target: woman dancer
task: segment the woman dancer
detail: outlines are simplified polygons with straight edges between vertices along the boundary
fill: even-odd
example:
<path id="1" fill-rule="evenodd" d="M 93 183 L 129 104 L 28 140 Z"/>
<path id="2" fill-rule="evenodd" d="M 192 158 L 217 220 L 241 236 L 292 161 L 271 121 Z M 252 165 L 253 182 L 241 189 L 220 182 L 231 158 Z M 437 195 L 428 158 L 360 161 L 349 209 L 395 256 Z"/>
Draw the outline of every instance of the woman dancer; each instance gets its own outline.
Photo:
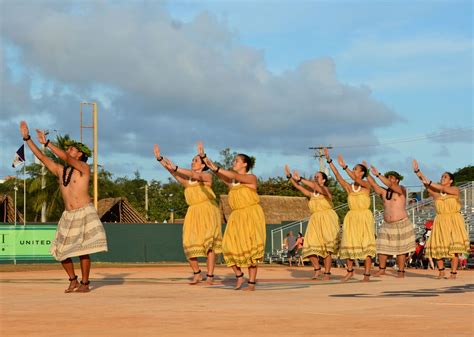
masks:
<path id="1" fill-rule="evenodd" d="M 333 209 L 332 198 L 332 194 L 327 186 L 328 180 L 327 175 L 323 172 L 317 172 L 314 177 L 314 181 L 312 181 L 301 178 L 296 170 L 291 174 L 287 164 L 285 168 L 286 175 L 290 182 L 307 197 L 310 198 L 309 205 L 312 214 L 307 226 L 303 247 L 302 258 L 309 258 L 313 266 L 315 274 L 311 279 L 318 279 L 321 273 L 321 267 L 319 261 L 319 257 L 323 257 L 325 271 L 324 272 L 323 280 L 329 280 L 331 273 L 332 255 L 337 254 L 337 247 L 339 232 L 339 223 L 337 214 Z M 304 187 L 300 183 L 305 185 Z"/>
<path id="2" fill-rule="evenodd" d="M 240 290 L 244 281 L 242 269 L 247 267 L 249 274 L 248 287 L 243 290 L 255 290 L 257 271 L 257 263 L 263 259 L 266 238 L 265 219 L 263 211 L 259 203 L 259 197 L 257 193 L 257 177 L 249 172 L 254 165 L 254 159 L 244 154 L 239 154 L 234 158 L 232 171 L 219 167 L 209 159 L 204 151 L 202 143 L 198 143 L 198 153 L 205 163 L 229 188 L 228 200 L 232 211 L 228 219 L 222 245 L 224 257 L 227 266 L 232 268 L 237 279 L 235 289 Z"/>
<path id="3" fill-rule="evenodd" d="M 444 278 L 445 274 L 445 270 L 443 258 L 447 258 L 451 259 L 451 266 L 450 279 L 456 278 L 460 254 L 468 252 L 470 248 L 469 241 L 463 216 L 460 213 L 461 206 L 459 198 L 460 191 L 458 187 L 453 186 L 454 182 L 454 177 L 452 173 L 448 172 L 443 173 L 440 183 L 434 183 L 423 175 L 416 160 L 413 160 L 413 166 L 414 172 L 423 183 L 428 191 L 429 195 L 434 199 L 435 203 L 436 215 L 433 223 L 432 232 L 425 247 L 426 256 L 437 259 L 437 264 L 439 272 L 438 279 Z"/>
<path id="4" fill-rule="evenodd" d="M 349 169 L 341 156 L 338 156 L 338 163 L 354 182 L 350 184 L 342 178 L 329 155 L 329 151 L 326 147 L 324 150 L 326 159 L 331 168 L 334 173 L 337 180 L 348 194 L 348 199 L 349 211 L 344 218 L 342 238 L 339 253 L 339 257 L 347 259 L 347 273 L 341 281 L 345 282 L 352 277 L 354 272 L 353 267 L 354 259 L 364 259 L 364 264 L 365 268 L 363 281 L 369 281 L 372 262 L 372 257 L 376 256 L 376 248 L 374 224 L 374 218 L 370 209 L 370 184 L 364 179 L 368 172 L 366 167 L 361 164 L 357 164 L 353 170 Z"/>
<path id="5" fill-rule="evenodd" d="M 168 159 L 161 156 L 159 147 L 155 143 L 154 150 L 156 159 L 166 168 L 175 179 L 185 187 L 184 193 L 186 201 L 189 206 L 185 216 L 182 235 L 184 252 L 193 271 L 194 276 L 191 285 L 197 284 L 202 281 L 201 272 L 197 258 L 200 257 L 207 257 L 207 273 L 206 284 L 210 285 L 213 283 L 214 275 L 215 260 L 216 254 L 221 253 L 222 249 L 221 218 L 221 214 L 215 200 L 216 196 L 212 190 L 212 174 L 204 172 L 208 169 L 197 154 L 193 159 L 191 166 L 191 170 L 181 168 L 174 164 Z"/>

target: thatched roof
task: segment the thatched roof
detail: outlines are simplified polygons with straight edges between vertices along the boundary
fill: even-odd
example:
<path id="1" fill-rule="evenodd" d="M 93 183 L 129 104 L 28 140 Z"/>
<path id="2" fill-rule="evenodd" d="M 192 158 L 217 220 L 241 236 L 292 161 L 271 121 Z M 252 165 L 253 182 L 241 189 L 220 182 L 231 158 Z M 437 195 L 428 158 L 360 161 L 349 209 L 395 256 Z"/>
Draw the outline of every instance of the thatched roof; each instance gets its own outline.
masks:
<path id="1" fill-rule="evenodd" d="M 107 198 L 99 200 L 98 205 L 98 213 L 100 218 L 102 222 L 132 223 L 147 223 L 146 219 L 137 211 L 133 208 L 131 204 L 124 198 L 118 197 L 120 198 Z"/>
<path id="2" fill-rule="evenodd" d="M 6 195 L 2 195 L 4 196 L 0 196 L 0 223 L 14 223 L 15 221 L 15 212 L 13 199 L 10 196 Z M 22 213 L 17 210 L 17 223 L 23 223 L 23 217 Z"/>
<path id="3" fill-rule="evenodd" d="M 308 199 L 304 197 L 273 196 L 260 195 L 260 204 L 262 207 L 265 214 L 266 224 L 278 224 L 285 222 L 295 221 L 309 217 L 310 213 L 308 206 Z M 220 195 L 220 206 L 223 216 L 223 222 L 226 223 L 231 211 L 228 201 L 228 195 Z"/>

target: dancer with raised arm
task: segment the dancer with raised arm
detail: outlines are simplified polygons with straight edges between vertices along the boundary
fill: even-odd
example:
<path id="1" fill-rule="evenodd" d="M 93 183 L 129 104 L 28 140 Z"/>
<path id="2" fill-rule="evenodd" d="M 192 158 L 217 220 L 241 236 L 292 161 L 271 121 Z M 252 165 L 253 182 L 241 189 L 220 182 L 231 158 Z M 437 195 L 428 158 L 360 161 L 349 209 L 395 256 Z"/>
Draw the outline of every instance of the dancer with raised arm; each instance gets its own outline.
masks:
<path id="1" fill-rule="evenodd" d="M 435 183 L 424 176 L 419 167 L 418 162 L 414 159 L 413 164 L 414 172 L 423 183 L 429 194 L 433 198 L 435 202 L 436 215 L 433 223 L 432 232 L 425 246 L 425 254 L 429 257 L 437 259 L 437 264 L 439 272 L 438 279 L 444 278 L 445 274 L 445 270 L 443 258 L 447 258 L 451 259 L 451 266 L 450 279 L 455 279 L 457 275 L 457 271 L 459 260 L 459 255 L 470 251 L 470 244 L 465 225 L 464 219 L 460 212 L 461 208 L 461 204 L 459 199 L 460 191 L 458 187 L 454 186 L 454 177 L 452 173 L 446 171 L 442 174 L 440 183 Z"/>
<path id="2" fill-rule="evenodd" d="M 20 131 L 25 141 L 33 153 L 58 180 L 62 197 L 64 201 L 65 209 L 58 224 L 56 233 L 50 251 L 54 258 L 61 263 L 69 277 L 69 286 L 65 291 L 66 293 L 77 292 L 82 293 L 89 292 L 91 262 L 89 254 L 107 251 L 107 244 L 105 231 L 96 211 L 90 200 L 89 191 L 90 167 L 86 162 L 92 153 L 84 144 L 69 140 L 66 152 L 50 142 L 42 131 L 36 129 L 38 141 L 64 162 L 64 166 L 55 162 L 44 154 L 32 140 L 26 122 L 22 121 L 20 125 Z M 71 257 L 79 257 L 82 277 L 79 283 Z"/>
<path id="3" fill-rule="evenodd" d="M 311 279 L 318 279 L 321 273 L 321 268 L 318 257 L 322 257 L 324 262 L 324 273 L 323 280 L 329 280 L 331 273 L 332 256 L 337 253 L 338 238 L 340 229 L 338 217 L 333 208 L 331 190 L 327 187 L 328 181 L 328 176 L 323 172 L 317 172 L 314 177 L 314 181 L 308 180 L 301 177 L 295 169 L 292 175 L 290 169 L 286 164 L 285 169 L 286 176 L 296 188 L 309 198 L 309 207 L 312 214 L 308 223 L 304 239 L 303 250 L 302 254 L 303 258 L 309 258 L 313 266 L 315 274 Z"/>
<path id="4" fill-rule="evenodd" d="M 380 276 L 385 275 L 386 265 L 388 256 L 396 256 L 398 269 L 397 272 L 397 277 L 402 278 L 405 276 L 405 266 L 407 255 L 416 249 L 415 237 L 413 224 L 409 219 L 406 209 L 406 197 L 407 193 L 405 187 L 399 184 L 403 177 L 397 171 L 388 171 L 382 176 L 374 166 L 371 166 L 371 170 L 374 176 L 380 180 L 387 188 L 382 188 L 371 175 L 366 178 L 376 193 L 382 198 L 384 207 L 384 219 L 377 236 L 376 246 L 379 260 L 379 270 L 374 276 Z M 367 162 L 362 163 L 368 168 Z"/>
<path id="5" fill-rule="evenodd" d="M 345 180 L 341 176 L 329 155 L 329 151 L 326 147 L 324 151 L 326 159 L 337 180 L 348 194 L 348 200 L 349 210 L 344 219 L 342 237 L 339 252 L 339 257 L 347 259 L 347 273 L 342 280 L 344 282 L 353 277 L 354 273 L 353 267 L 354 259 L 363 259 L 365 268 L 363 281 L 369 281 L 372 262 L 372 258 L 376 256 L 375 232 L 374 227 L 374 218 L 370 208 L 370 184 L 364 179 L 367 175 L 367 168 L 362 164 L 358 164 L 351 170 L 343 160 L 342 156 L 338 156 L 338 163 L 354 182 L 350 184 Z"/>
<path id="6" fill-rule="evenodd" d="M 232 211 L 228 219 L 226 228 L 223 239 L 223 251 L 224 259 L 228 267 L 232 268 L 237 280 L 235 289 L 240 290 L 244 282 L 242 268 L 248 268 L 249 277 L 248 282 L 248 287 L 243 290 L 255 290 L 258 262 L 263 261 L 266 236 L 266 226 L 264 214 L 259 202 L 259 197 L 257 193 L 257 177 L 249 172 L 254 165 L 254 159 L 244 154 L 239 154 L 234 158 L 232 170 L 227 170 L 216 165 L 205 153 L 202 143 L 198 143 L 198 153 L 205 163 L 229 188 L 228 200 Z"/>
<path id="7" fill-rule="evenodd" d="M 211 285 L 214 279 L 214 273 L 216 254 L 221 253 L 222 249 L 221 214 L 216 202 L 216 197 L 212 189 L 212 174 L 205 172 L 208 168 L 198 155 L 194 156 L 192 161 L 190 170 L 179 167 L 171 162 L 169 159 L 161 156 L 159 147 L 155 143 L 154 148 L 155 157 L 170 174 L 180 183 L 185 187 L 184 193 L 188 208 L 184 220 L 182 237 L 184 252 L 193 271 L 193 281 L 189 284 L 194 285 L 202 281 L 201 271 L 197 257 L 207 257 L 207 271 L 206 284 Z"/>

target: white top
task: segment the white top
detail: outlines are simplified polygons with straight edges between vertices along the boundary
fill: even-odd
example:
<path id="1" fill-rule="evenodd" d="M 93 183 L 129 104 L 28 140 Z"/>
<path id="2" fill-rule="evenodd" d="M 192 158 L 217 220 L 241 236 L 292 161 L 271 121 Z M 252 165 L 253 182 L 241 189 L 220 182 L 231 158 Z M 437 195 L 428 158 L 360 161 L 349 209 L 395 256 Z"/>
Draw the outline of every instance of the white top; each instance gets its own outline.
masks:
<path id="1" fill-rule="evenodd" d="M 313 196 L 317 197 L 320 196 L 320 193 L 318 193 L 316 194 L 313 190 Z"/>

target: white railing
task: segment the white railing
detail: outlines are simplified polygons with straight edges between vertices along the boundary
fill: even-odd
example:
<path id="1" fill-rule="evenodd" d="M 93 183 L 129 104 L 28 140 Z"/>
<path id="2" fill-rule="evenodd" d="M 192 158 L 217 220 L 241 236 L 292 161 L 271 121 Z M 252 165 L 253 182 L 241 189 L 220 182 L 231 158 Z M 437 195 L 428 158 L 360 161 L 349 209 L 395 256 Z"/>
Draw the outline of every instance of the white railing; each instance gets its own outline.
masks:
<path id="1" fill-rule="evenodd" d="M 433 219 L 435 214 L 434 207 L 434 202 L 432 198 L 428 198 L 420 201 L 416 201 L 414 204 L 408 205 L 407 212 L 411 218 L 412 222 L 415 226 L 416 233 L 419 234 L 423 231 L 426 220 Z M 461 196 L 461 202 L 462 208 L 461 212 L 464 216 L 467 228 L 471 241 L 474 241 L 474 181 L 470 181 L 459 185 Z M 292 222 L 272 230 L 271 233 L 271 244 L 272 254 L 282 250 L 283 246 L 285 232 L 292 230 L 303 233 L 308 222 L 309 218 L 305 218 L 300 220 Z M 373 207 L 376 230 L 378 230 L 383 220 L 383 210 L 375 210 L 375 202 L 376 194 L 372 193 L 371 196 Z M 340 205 L 334 209 L 336 212 L 344 210 L 348 207 L 347 203 Z M 280 245 L 276 245 L 278 240 Z"/>

